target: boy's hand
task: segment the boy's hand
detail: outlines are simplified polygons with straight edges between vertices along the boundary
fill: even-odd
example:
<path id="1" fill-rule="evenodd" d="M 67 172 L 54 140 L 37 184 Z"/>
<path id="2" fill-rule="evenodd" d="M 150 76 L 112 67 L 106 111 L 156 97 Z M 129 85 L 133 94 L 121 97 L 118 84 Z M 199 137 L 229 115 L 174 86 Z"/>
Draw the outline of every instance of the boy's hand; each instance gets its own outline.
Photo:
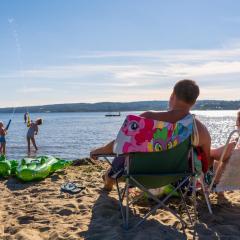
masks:
<path id="1" fill-rule="evenodd" d="M 92 150 L 90 153 L 90 158 L 94 160 L 97 160 L 99 158 L 94 154 L 96 154 L 96 150 Z"/>

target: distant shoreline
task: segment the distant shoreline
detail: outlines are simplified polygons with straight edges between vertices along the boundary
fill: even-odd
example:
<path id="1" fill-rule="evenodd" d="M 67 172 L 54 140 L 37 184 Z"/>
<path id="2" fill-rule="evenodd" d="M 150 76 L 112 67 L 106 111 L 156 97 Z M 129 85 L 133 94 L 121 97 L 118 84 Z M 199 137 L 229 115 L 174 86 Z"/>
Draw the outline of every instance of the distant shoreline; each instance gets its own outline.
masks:
<path id="1" fill-rule="evenodd" d="M 0 108 L 0 113 L 12 113 L 14 108 L 16 113 L 23 113 L 27 111 L 34 113 L 35 112 L 39 113 L 40 112 L 48 113 L 73 112 L 107 112 L 112 113 L 110 112 L 135 111 L 143 111 L 151 109 L 152 110 L 166 110 L 168 107 L 168 101 L 138 101 L 136 102 L 110 102 L 88 103 L 76 103 L 56 104 L 37 106 L 31 106 L 15 107 L 17 108 L 12 107 Z M 193 110 L 236 110 L 240 109 L 240 100 L 233 101 L 215 100 L 200 100 L 194 106 Z"/>
<path id="2" fill-rule="evenodd" d="M 37 112 L 33 111 L 29 111 L 30 113 L 35 114 L 53 114 L 57 113 L 61 114 L 74 113 L 102 113 L 106 118 L 105 113 L 107 113 L 107 111 L 54 111 L 50 112 L 38 111 Z M 194 109 L 191 111 L 238 111 L 238 109 Z M 130 112 L 128 113 L 137 112 L 143 112 L 148 110 L 128 110 L 124 111 L 120 111 L 125 113 Z M 1 112 L 0 110 L 0 114 L 12 114 L 12 112 Z M 26 112 L 17 112 L 16 110 L 15 114 L 23 114 Z M 165 111 L 162 109 L 158 110 L 161 111 Z M 148 109 L 151 110 L 155 110 L 153 109 Z"/>

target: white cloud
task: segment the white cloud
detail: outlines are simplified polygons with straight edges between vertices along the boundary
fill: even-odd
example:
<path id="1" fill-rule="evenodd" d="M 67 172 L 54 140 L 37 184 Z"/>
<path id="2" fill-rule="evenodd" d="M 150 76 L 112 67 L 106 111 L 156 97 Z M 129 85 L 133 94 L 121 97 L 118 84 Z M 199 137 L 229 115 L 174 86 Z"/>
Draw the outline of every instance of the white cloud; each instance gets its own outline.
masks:
<path id="1" fill-rule="evenodd" d="M 150 83 L 158 79 L 165 78 L 192 76 L 202 76 L 218 74 L 236 73 L 240 73 L 240 48 L 227 49 L 223 48 L 222 49 L 210 50 L 173 50 L 149 51 L 97 52 L 87 53 L 77 57 L 84 58 L 91 58 L 90 60 L 88 59 L 82 63 L 72 65 L 52 66 L 35 69 L 31 69 L 23 71 L 24 78 L 40 78 L 47 79 L 55 78 L 60 79 L 85 78 L 85 81 L 89 76 L 97 77 L 105 74 L 107 77 L 111 77 L 115 81 L 129 81 L 137 79 L 139 84 L 143 84 L 143 80 L 148 80 Z M 115 63 L 108 57 L 123 58 L 120 63 Z M 92 58 L 96 58 L 101 58 L 101 63 L 92 63 Z"/>
<path id="2" fill-rule="evenodd" d="M 204 88 L 201 90 L 201 94 L 199 99 L 219 100 L 223 99 L 226 100 L 240 100 L 239 93 L 240 88 L 233 88 L 219 87 L 215 87 L 211 86 L 211 87 Z"/>
<path id="3" fill-rule="evenodd" d="M 17 92 L 24 93 L 35 93 L 50 92 L 54 90 L 50 88 L 38 88 L 40 87 L 33 88 L 29 88 L 25 87 L 27 88 L 18 89 Z"/>
<path id="4" fill-rule="evenodd" d="M 215 49 L 211 50 L 186 50 L 182 49 L 176 50 L 148 51 L 137 51 L 91 52 L 75 57 L 75 64 L 66 63 L 65 65 L 48 66 L 32 69 L 26 69 L 20 72 L 1 73 L 0 79 L 8 78 L 8 82 L 18 79 L 19 84 L 29 87 L 19 89 L 18 93 L 44 93 L 44 99 L 38 100 L 42 103 L 47 101 L 52 102 L 79 102 L 84 101 L 88 102 L 105 101 L 131 101 L 138 100 L 167 99 L 172 89 L 173 84 L 178 80 L 184 78 L 193 78 L 198 82 L 201 88 L 201 99 L 239 99 L 240 83 L 240 48 L 230 44 L 228 48 Z M 54 90 L 54 94 L 50 93 Z"/>
<path id="5" fill-rule="evenodd" d="M 232 38 L 222 44 L 222 47 L 226 49 L 230 49 L 234 50 L 232 51 L 237 50 L 235 53 L 236 53 L 236 56 L 238 56 L 238 51 L 240 48 L 240 39 L 238 38 Z"/>
<path id="6" fill-rule="evenodd" d="M 111 51 L 103 52 L 99 51 L 91 52 L 85 52 L 77 56 L 69 57 L 76 60 L 89 59 L 87 58 L 93 59 L 106 58 L 104 59 L 111 58 L 137 58 L 142 59 L 140 58 L 149 59 L 157 59 L 165 62 L 186 61 L 198 61 L 221 60 L 225 60 L 229 58 L 235 59 L 235 57 L 240 57 L 240 39 L 231 39 L 223 44 L 225 48 L 217 49 L 205 50 L 185 49 L 181 49 L 153 51 Z"/>

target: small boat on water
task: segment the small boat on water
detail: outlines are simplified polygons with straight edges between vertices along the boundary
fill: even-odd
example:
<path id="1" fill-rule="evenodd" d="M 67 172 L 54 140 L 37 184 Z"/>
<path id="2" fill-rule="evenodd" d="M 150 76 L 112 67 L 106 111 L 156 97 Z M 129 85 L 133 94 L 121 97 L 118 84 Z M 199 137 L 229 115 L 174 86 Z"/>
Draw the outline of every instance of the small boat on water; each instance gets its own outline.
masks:
<path id="1" fill-rule="evenodd" d="M 105 114 L 105 117 L 110 117 L 121 116 L 121 113 L 119 112 L 115 114 L 111 113 L 107 114 Z"/>

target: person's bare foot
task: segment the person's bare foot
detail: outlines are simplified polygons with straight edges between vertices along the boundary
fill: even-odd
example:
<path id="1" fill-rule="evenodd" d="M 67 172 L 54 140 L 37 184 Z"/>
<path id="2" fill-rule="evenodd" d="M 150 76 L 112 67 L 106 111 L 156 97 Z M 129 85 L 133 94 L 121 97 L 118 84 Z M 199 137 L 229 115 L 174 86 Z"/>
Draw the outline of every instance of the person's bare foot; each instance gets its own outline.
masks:
<path id="1" fill-rule="evenodd" d="M 107 173 L 103 175 L 102 174 L 102 178 L 104 182 L 104 188 L 103 186 L 104 190 L 108 191 L 112 191 L 113 187 L 113 183 L 109 181 L 107 181 L 107 177 L 108 178 L 106 175 Z"/>
<path id="2" fill-rule="evenodd" d="M 228 204 L 229 202 L 229 200 L 225 197 L 224 192 L 220 192 L 216 193 L 217 195 L 217 204 L 221 204 L 220 205 L 224 204 Z"/>
<path id="3" fill-rule="evenodd" d="M 94 160 L 97 160 L 99 158 L 95 155 L 99 154 L 98 149 L 95 149 L 91 151 L 90 154 L 90 158 Z"/>

